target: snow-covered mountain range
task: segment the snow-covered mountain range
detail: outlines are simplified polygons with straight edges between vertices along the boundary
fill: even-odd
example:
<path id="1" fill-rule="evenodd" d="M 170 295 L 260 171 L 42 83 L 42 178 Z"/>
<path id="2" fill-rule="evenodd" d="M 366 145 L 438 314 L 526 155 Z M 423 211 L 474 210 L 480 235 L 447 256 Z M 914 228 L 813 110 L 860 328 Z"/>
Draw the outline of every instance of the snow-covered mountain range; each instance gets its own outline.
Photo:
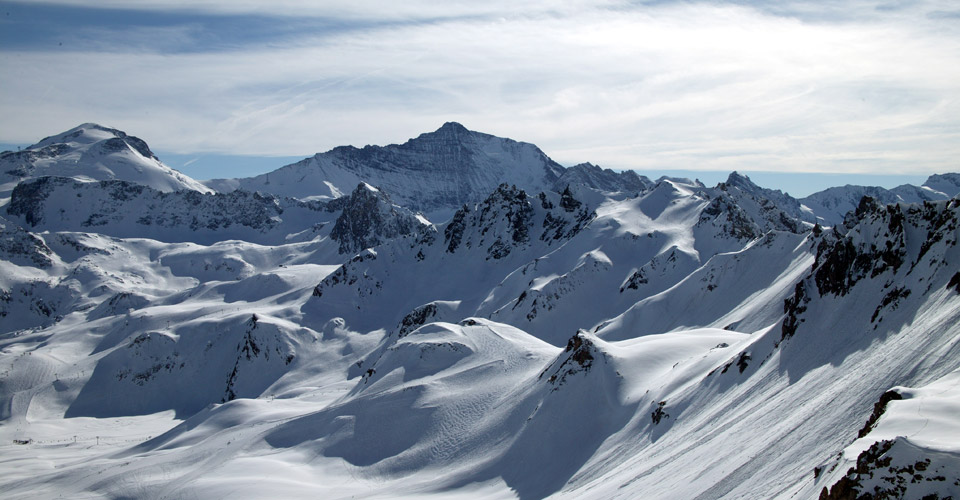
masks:
<path id="1" fill-rule="evenodd" d="M 664 177 L 656 181 L 587 164 L 563 168 L 534 146 L 448 124 L 401 145 L 338 148 L 255 178 L 197 182 L 161 164 L 141 139 L 89 123 L 16 153 L 2 153 L 7 200 L 0 212 L 0 488 L 8 498 L 368 497 L 623 498 L 944 498 L 960 496 L 960 175 L 934 175 L 922 186 L 886 190 L 845 185 L 798 200 L 734 172 L 718 186 Z"/>
<path id="2" fill-rule="evenodd" d="M 222 192 L 238 189 L 267 192 L 304 199 L 332 199 L 350 191 L 360 182 L 380 187 L 396 199 L 398 204 L 427 213 L 438 211 L 445 214 L 466 203 L 476 203 L 502 183 L 512 184 L 534 192 L 549 190 L 565 170 L 533 145 L 468 130 L 460 124 L 450 122 L 431 133 L 426 133 L 401 145 L 353 147 L 343 146 L 253 178 L 208 181 L 207 185 Z"/>
<path id="3" fill-rule="evenodd" d="M 931 201 L 948 199 L 960 194 L 960 173 L 931 175 L 921 186 L 902 185 L 889 190 L 881 187 L 848 185 L 840 187 L 833 187 L 800 199 L 801 203 L 817 216 L 826 225 L 834 225 L 842 223 L 846 214 L 854 210 L 863 196 L 868 196 L 884 204 L 901 203 L 921 203 L 925 201 Z"/>
<path id="4" fill-rule="evenodd" d="M 9 151 L 0 153 L 0 199 L 8 197 L 15 186 L 22 181 L 48 176 L 69 177 L 82 181 L 93 180 L 124 180 L 144 185 L 163 192 L 190 190 L 206 193 L 212 191 L 199 182 L 164 165 L 152 152 L 145 141 L 117 130 L 90 123 L 86 123 L 57 135 L 45 138 L 38 143 L 16 152 Z"/>

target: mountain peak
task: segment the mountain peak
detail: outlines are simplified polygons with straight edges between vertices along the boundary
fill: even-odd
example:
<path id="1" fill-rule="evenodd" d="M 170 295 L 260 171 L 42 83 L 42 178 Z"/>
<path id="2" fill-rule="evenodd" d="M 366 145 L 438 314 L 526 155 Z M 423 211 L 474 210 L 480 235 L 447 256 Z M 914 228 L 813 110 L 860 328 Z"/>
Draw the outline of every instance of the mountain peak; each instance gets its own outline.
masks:
<path id="1" fill-rule="evenodd" d="M 459 122 L 450 122 L 446 122 L 435 132 L 444 132 L 451 133 L 449 132 L 462 133 L 466 133 L 471 132 Z"/>
<path id="2" fill-rule="evenodd" d="M 471 130 L 456 122 L 446 122 L 435 131 L 423 133 L 403 143 L 383 146 L 367 146 L 362 149 L 339 147 L 269 173 L 232 183 L 224 188 L 269 192 L 283 196 L 306 198 L 328 193 L 335 197 L 353 190 L 359 182 L 366 182 L 390 193 L 397 204 L 425 213 L 428 218 L 442 220 L 447 218 L 462 205 L 480 202 L 501 183 L 514 184 L 530 193 L 549 191 L 565 169 L 534 145 Z"/>
<path id="3" fill-rule="evenodd" d="M 107 127 L 92 122 L 88 122 L 77 126 L 59 134 L 47 137 L 26 149 L 39 149 L 54 144 L 77 144 L 84 145 L 115 138 L 126 138 L 127 134 L 119 130 Z"/>
<path id="4" fill-rule="evenodd" d="M 69 177 L 86 180 L 124 180 L 141 184 L 166 192 L 184 189 L 209 193 L 209 188 L 163 164 L 150 149 L 145 141 L 119 130 L 88 122 L 58 134 L 47 137 L 35 144 L 17 152 L 11 152 L 0 154 L 0 184 L 12 188 L 16 183 L 29 179 L 47 176 Z M 11 192 L 5 189 L 0 192 L 0 198 Z"/>
<path id="5" fill-rule="evenodd" d="M 748 191 L 752 191 L 759 188 L 748 176 L 740 174 L 736 171 L 732 171 L 729 175 L 725 183 L 730 186 L 734 186 Z"/>
<path id="6" fill-rule="evenodd" d="M 412 233 L 424 228 L 426 224 L 407 209 L 394 205 L 386 193 L 364 182 L 360 182 L 347 201 L 330 234 L 331 238 L 339 242 L 339 254 L 355 253 L 367 248 L 376 246 L 388 240 Z"/>
<path id="7" fill-rule="evenodd" d="M 960 194 L 960 174 L 956 173 L 947 173 L 945 174 L 936 174 L 932 175 L 924 182 L 923 187 L 929 188 L 942 193 L 948 197 L 954 197 L 958 194 Z"/>
<path id="8" fill-rule="evenodd" d="M 438 141 L 454 143 L 463 143 L 465 139 L 472 138 L 478 133 L 471 131 L 461 124 L 457 122 L 447 122 L 435 131 L 422 134 L 416 139 L 412 139 L 408 144 L 411 142 L 421 142 L 425 139 L 430 142 L 434 141 Z"/>

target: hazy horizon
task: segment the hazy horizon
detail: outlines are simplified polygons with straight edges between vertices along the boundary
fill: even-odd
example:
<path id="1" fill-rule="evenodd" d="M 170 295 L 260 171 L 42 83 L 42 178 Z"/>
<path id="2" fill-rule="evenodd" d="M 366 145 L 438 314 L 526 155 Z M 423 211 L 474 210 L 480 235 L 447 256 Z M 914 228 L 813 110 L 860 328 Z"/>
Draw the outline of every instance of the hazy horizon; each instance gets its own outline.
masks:
<path id="1" fill-rule="evenodd" d="M 340 145 L 397 144 L 454 120 L 474 130 L 533 143 L 564 166 L 588 161 L 611 169 L 650 172 L 773 172 L 792 177 L 776 188 L 801 192 L 796 180 L 841 174 L 886 175 L 857 183 L 872 184 L 957 170 L 960 142 L 960 10 L 950 1 L 882 2 L 786 1 L 773 4 L 746 0 L 521 2 L 282 2 L 153 0 L 135 3 L 107 0 L 94 7 L 78 0 L 0 1 L 0 12 L 0 143 L 28 144 L 86 121 L 101 123 L 143 138 L 172 166 L 198 178 L 223 176 L 221 163 L 244 164 L 243 175 L 252 175 L 276 156 L 302 158 Z"/>

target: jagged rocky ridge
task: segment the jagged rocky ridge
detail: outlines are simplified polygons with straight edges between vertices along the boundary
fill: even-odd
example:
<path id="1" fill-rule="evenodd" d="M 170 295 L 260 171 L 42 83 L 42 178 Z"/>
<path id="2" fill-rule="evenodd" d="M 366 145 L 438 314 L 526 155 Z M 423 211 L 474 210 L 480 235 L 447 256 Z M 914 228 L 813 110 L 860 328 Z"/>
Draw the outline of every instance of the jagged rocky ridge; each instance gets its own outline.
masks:
<path id="1" fill-rule="evenodd" d="M 427 220 L 391 203 L 389 196 L 377 188 L 361 183 L 342 204 L 342 209 L 331 230 L 330 237 L 339 243 L 339 252 L 352 254 L 364 249 L 376 246 L 401 236 L 433 230 L 432 226 Z"/>
<path id="2" fill-rule="evenodd" d="M 144 185 L 123 181 L 84 182 L 62 177 L 41 177 L 20 183 L 13 192 L 5 213 L 32 230 L 75 231 L 91 231 L 121 237 L 147 236 L 165 241 L 187 241 L 206 243 L 232 239 L 275 244 L 289 241 L 291 236 L 299 240 L 307 240 L 330 233 L 331 239 L 339 243 L 340 253 L 350 253 L 429 226 L 429 222 L 402 208 L 394 206 L 384 194 L 359 188 L 351 195 L 329 202 L 308 202 L 243 191 L 211 194 L 192 191 L 160 192 Z M 332 228 L 324 228 L 332 221 Z"/>
<path id="3" fill-rule="evenodd" d="M 362 328 L 381 327 L 409 331 L 428 319 L 456 322 L 475 315 L 519 326 L 553 344 L 565 343 L 571 327 L 587 328 L 622 311 L 638 301 L 668 289 L 715 254 L 737 250 L 770 230 L 803 232 L 808 227 L 801 223 L 783 224 L 786 216 L 740 191 L 695 187 L 694 191 L 666 179 L 648 193 L 619 203 L 623 208 L 639 215 L 650 230 L 640 232 L 631 221 L 612 215 L 598 219 L 594 210 L 575 198 L 570 190 L 531 196 L 513 186 L 500 186 L 488 199 L 474 207 L 463 207 L 435 233 L 412 235 L 358 255 L 322 281 L 314 290 L 314 299 L 303 308 L 306 315 L 350 304 L 345 317 L 347 323 Z M 408 286 L 428 275 L 451 276 L 428 287 L 412 289 Z M 390 311 L 385 323 L 361 312 L 370 309 Z M 593 297 L 606 297 L 601 303 L 593 304 Z M 712 290 L 716 285 L 704 283 L 704 290 Z M 669 233 L 658 232 L 669 226 Z"/>
<path id="4" fill-rule="evenodd" d="M 395 325 L 411 310 L 429 302 L 428 297 L 449 300 L 452 294 L 463 300 L 463 294 L 475 296 L 504 269 L 512 267 L 547 249 L 559 246 L 579 233 L 595 215 L 590 209 L 572 197 L 568 190 L 560 194 L 546 192 L 532 197 L 518 187 L 505 185 L 498 187 L 487 199 L 473 207 L 464 206 L 456 212 L 450 221 L 434 230 L 414 233 L 380 248 L 365 251 L 344 264 L 315 287 L 313 294 L 318 304 L 307 304 L 304 311 L 312 311 L 331 301 L 356 303 L 357 310 L 376 309 L 381 302 L 410 304 L 409 308 L 392 306 L 389 326 Z M 499 270 L 492 272 L 480 270 L 468 277 L 474 282 L 464 282 L 459 279 L 443 280 L 434 286 L 412 290 L 403 284 L 418 281 L 422 276 L 449 273 L 467 278 L 458 268 L 478 266 L 480 269 Z M 376 319 L 361 313 L 349 322 L 363 322 Z M 460 313 L 469 315 L 467 306 Z M 473 304 L 480 296 L 469 300 Z"/>
<path id="5" fill-rule="evenodd" d="M 606 193 L 579 184 L 541 193 L 503 184 L 478 203 L 461 205 L 449 222 L 380 238 L 410 221 L 411 214 L 390 204 L 381 191 L 353 183 L 354 195 L 311 203 L 266 195 L 236 194 L 237 203 L 261 204 L 276 224 L 262 244 L 230 239 L 218 229 L 201 238 L 127 237 L 117 231 L 142 202 L 159 203 L 161 193 L 110 183 L 60 183 L 35 212 L 24 210 L 4 223 L 0 283 L 5 314 L 0 335 L 0 449 L 11 465 L 0 467 L 3 489 L 14 496 L 150 496 L 208 496 L 222 493 L 224 481 L 252 496 L 340 495 L 550 497 L 813 498 L 848 478 L 847 491 L 861 494 L 885 483 L 900 496 L 954 495 L 958 432 L 950 431 L 956 373 L 960 286 L 956 201 L 888 206 L 865 199 L 843 225 L 817 225 L 786 197 L 735 174 L 715 189 L 681 179 L 663 179 L 638 193 Z M 49 205 L 78 194 L 100 200 L 106 225 L 49 226 L 62 214 Z M 902 395 L 878 413 L 875 403 L 890 392 Z M 40 461 L 58 466 L 51 474 L 36 466 Z M 170 192 L 171 201 L 193 199 Z"/>
<path id="6" fill-rule="evenodd" d="M 783 338 L 794 335 L 809 302 L 814 295 L 821 298 L 826 296 L 843 297 L 853 292 L 858 283 L 867 279 L 880 286 L 883 298 L 865 324 L 873 325 L 874 330 L 883 321 L 884 313 L 896 311 L 901 302 L 917 290 L 925 296 L 942 280 L 941 287 L 948 286 L 954 268 L 947 256 L 957 244 L 960 208 L 960 201 L 952 200 L 919 204 L 903 204 L 881 205 L 871 198 L 864 197 L 857 209 L 845 222 L 846 235 L 836 229 L 819 235 L 814 266 L 809 276 L 797 284 L 795 295 L 785 303 L 786 318 L 783 324 Z"/>
<path id="7" fill-rule="evenodd" d="M 283 241 L 280 231 L 284 235 L 310 229 L 310 219 L 323 221 L 327 206 L 323 204 L 311 204 L 243 191 L 237 191 L 225 194 L 213 194 L 189 191 L 162 192 L 141 184 L 119 180 L 87 182 L 61 177 L 41 177 L 20 183 L 13 191 L 6 212 L 10 217 L 15 217 L 26 227 L 36 230 L 71 231 L 87 231 L 121 237 L 148 236 L 167 241 L 192 241 L 209 242 L 234 238 L 258 242 Z"/>
<path id="8" fill-rule="evenodd" d="M 653 187 L 656 184 L 646 177 L 639 175 L 632 171 L 616 172 L 610 169 L 603 169 L 590 163 L 583 163 L 566 168 L 553 185 L 553 191 L 560 192 L 571 186 L 586 187 L 600 191 L 609 192 L 624 192 L 637 194 Z"/>
<path id="9" fill-rule="evenodd" d="M 952 173 L 931 175 L 920 187 L 907 184 L 890 189 L 874 186 L 854 186 L 850 185 L 829 188 L 798 200 L 823 224 L 831 226 L 841 224 L 846 214 L 855 210 L 862 198 L 868 196 L 883 204 L 906 203 L 918 203 L 948 199 L 960 195 L 960 174 Z"/>
<path id="10" fill-rule="evenodd" d="M 339 147 L 269 173 L 248 179 L 218 180 L 206 183 L 220 192 L 238 188 L 300 198 L 334 198 L 352 190 L 361 182 L 384 189 L 399 205 L 425 213 L 432 219 L 443 220 L 464 204 L 471 205 L 481 201 L 501 183 L 515 185 L 526 191 L 535 193 L 557 187 L 561 190 L 569 183 L 580 178 L 601 179 L 597 187 L 636 191 L 645 182 L 634 174 L 595 173 L 596 168 L 576 167 L 567 174 L 569 181 L 562 185 L 562 177 L 567 171 L 533 145 L 468 130 L 459 123 L 445 123 L 437 131 L 423 134 L 400 145 L 354 147 L 350 146 Z"/>

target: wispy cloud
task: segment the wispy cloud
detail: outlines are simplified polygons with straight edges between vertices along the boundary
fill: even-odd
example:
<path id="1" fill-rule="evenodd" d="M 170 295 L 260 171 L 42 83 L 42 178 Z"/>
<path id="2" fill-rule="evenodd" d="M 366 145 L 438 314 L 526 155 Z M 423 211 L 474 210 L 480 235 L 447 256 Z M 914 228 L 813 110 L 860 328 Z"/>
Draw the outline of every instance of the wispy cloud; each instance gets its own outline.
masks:
<path id="1" fill-rule="evenodd" d="M 960 25 L 944 3 L 868 3 L 796 2 L 777 4 L 742 2 L 697 3 L 567 2 L 444 2 L 440 7 L 419 2 L 271 3 L 268 12 L 261 2 L 147 2 L 135 2 L 137 8 L 170 16 L 160 23 L 119 28 L 114 24 L 86 26 L 71 50 L 22 46 L 0 51 L 0 114 L 0 140 L 25 143 L 85 121 L 99 121 L 145 137 L 154 148 L 187 153 L 204 151 L 258 154 L 308 155 L 337 145 L 398 142 L 452 119 L 471 128 L 534 142 L 561 162 L 591 161 L 615 168 L 917 173 L 956 169 L 960 146 Z M 261 30 L 243 37 L 243 26 L 262 19 Z M 101 2 L 124 13 L 129 4 Z"/>

